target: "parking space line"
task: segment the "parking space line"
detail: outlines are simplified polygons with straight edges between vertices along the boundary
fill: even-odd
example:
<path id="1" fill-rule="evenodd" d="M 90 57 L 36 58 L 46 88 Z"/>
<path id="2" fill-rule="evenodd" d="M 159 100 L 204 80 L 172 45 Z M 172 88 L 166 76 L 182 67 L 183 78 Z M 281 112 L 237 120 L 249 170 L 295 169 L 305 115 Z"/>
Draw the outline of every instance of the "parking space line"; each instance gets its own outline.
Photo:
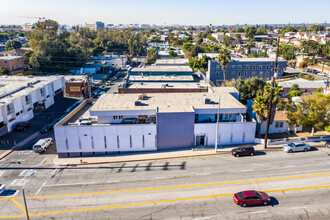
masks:
<path id="1" fill-rule="evenodd" d="M 17 202 L 18 201 L 12 198 L 11 200 L 17 205 L 15 206 L 18 206 L 25 214 L 26 212 L 24 208 L 21 204 Z"/>
<path id="2" fill-rule="evenodd" d="M 89 195 L 106 194 L 115 193 L 136 192 L 143 191 L 162 190 L 173 189 L 188 188 L 197 187 L 210 186 L 223 185 L 234 184 L 243 183 L 264 182 L 269 181 L 284 180 L 302 178 L 313 177 L 330 175 L 330 171 L 326 173 L 308 174 L 296 176 L 279 177 L 264 179 L 241 180 L 237 181 L 209 183 L 208 183 L 189 185 L 168 186 L 164 187 L 147 188 L 135 189 L 118 190 L 114 191 L 92 192 L 83 193 L 63 194 L 52 195 L 34 196 L 26 197 L 30 199 L 37 198 L 49 198 L 75 196 Z M 50 185 L 46 185 L 43 187 L 50 186 L 76 185 L 80 183 L 75 183 L 77 184 L 64 184 Z M 16 197 L 16 199 L 24 199 L 21 197 Z M 6 198 L 0 198 L 0 200 L 6 200 Z M 95 184 L 94 182 L 92 183 L 83 183 L 86 184 Z"/>
<path id="3" fill-rule="evenodd" d="M 167 203 L 185 201 L 201 199 L 206 199 L 211 198 L 222 197 L 231 196 L 235 194 L 233 193 L 227 193 L 229 194 L 224 194 L 210 195 L 193 197 L 181 198 L 177 199 L 161 200 L 157 201 L 145 202 L 129 204 L 116 205 L 110 206 L 100 207 L 88 208 L 84 209 L 68 210 L 60 211 L 48 212 L 42 213 L 30 214 L 30 216 L 42 216 L 47 215 L 62 214 L 69 213 L 82 212 L 99 210 L 110 209 L 119 208 L 130 207 L 147 205 L 151 205 L 163 203 Z M 297 191 L 303 190 L 314 189 L 326 188 L 330 188 L 330 184 L 325 186 L 316 186 L 312 187 L 296 188 L 287 189 L 271 190 L 265 191 L 266 193 L 273 192 Z M 11 218 L 23 217 L 26 215 L 18 215 L 14 216 L 0 216 L 0 219 Z"/>

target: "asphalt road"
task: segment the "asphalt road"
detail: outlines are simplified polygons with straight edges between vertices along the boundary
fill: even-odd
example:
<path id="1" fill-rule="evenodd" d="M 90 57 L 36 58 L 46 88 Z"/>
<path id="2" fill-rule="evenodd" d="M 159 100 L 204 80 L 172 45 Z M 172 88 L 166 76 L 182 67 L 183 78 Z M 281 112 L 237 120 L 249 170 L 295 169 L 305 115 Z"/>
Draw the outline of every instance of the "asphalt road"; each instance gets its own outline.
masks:
<path id="1" fill-rule="evenodd" d="M 27 200 L 31 219 L 329 219 L 330 213 L 330 149 L 320 148 L 314 151 L 289 154 L 279 151 L 259 152 L 256 156 L 235 158 L 230 155 L 220 155 L 204 157 L 188 158 L 166 160 L 111 164 L 99 166 L 57 167 L 52 166 L 52 160 L 54 156 L 54 146 L 44 154 L 36 154 L 30 151 L 28 143 L 24 149 L 13 153 L 0 162 L 0 182 L 7 185 L 8 191 L 0 197 L 0 218 L 25 218 L 21 189 L 30 172 L 35 172 L 28 183 L 26 189 Z M 241 208 L 233 203 L 232 194 L 239 191 L 251 189 L 266 191 L 272 198 L 272 205 L 264 206 Z"/>

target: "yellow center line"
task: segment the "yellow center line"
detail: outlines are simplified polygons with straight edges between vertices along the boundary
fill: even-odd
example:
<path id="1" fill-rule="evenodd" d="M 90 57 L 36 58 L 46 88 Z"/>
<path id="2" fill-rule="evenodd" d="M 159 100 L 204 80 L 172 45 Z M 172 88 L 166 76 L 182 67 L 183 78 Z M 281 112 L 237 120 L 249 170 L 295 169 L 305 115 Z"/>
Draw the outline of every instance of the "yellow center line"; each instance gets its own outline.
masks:
<path id="1" fill-rule="evenodd" d="M 25 213 L 26 213 L 25 208 L 19 203 L 18 202 L 16 199 L 12 198 L 11 200 Z"/>
<path id="2" fill-rule="evenodd" d="M 227 194 L 222 194 L 212 195 L 202 196 L 183 198 L 156 201 L 146 202 L 137 203 L 129 204 L 117 205 L 101 207 L 88 208 L 84 209 L 69 210 L 61 211 L 48 212 L 42 213 L 30 214 L 30 216 L 35 216 L 50 215 L 59 214 L 72 213 L 79 212 L 94 211 L 98 210 L 111 209 L 129 207 L 148 205 L 158 204 L 163 203 L 168 203 L 182 201 L 187 201 L 192 200 L 203 199 L 219 197 L 223 197 L 230 196 L 234 195 L 234 193 L 229 193 Z M 286 189 L 272 190 L 264 191 L 268 193 L 271 192 L 280 192 L 291 191 L 304 190 L 315 189 L 326 188 L 330 188 L 330 185 L 326 185 L 324 186 L 318 186 L 310 187 L 296 188 Z M 25 217 L 25 215 L 15 215 L 11 216 L 0 216 L 0 219 L 12 218 Z"/>
<path id="3" fill-rule="evenodd" d="M 114 191 L 92 192 L 84 193 L 64 194 L 52 195 L 34 196 L 26 197 L 27 199 L 44 198 L 66 197 L 73 196 L 95 195 L 102 194 L 122 193 L 129 192 L 138 192 L 142 191 L 161 190 L 174 189 L 187 188 L 197 187 L 210 186 L 223 185 L 232 184 L 242 183 L 261 182 L 271 181 L 282 180 L 293 179 L 311 177 L 330 175 L 330 171 L 326 173 L 309 174 L 303 175 L 284 177 L 268 178 L 264 179 L 246 180 L 233 181 L 227 182 L 206 183 L 202 184 L 186 185 L 173 186 L 163 187 L 148 188 L 136 189 L 118 190 Z M 12 198 L 0 198 L 0 200 L 7 200 Z M 23 197 L 13 197 L 16 199 L 23 199 Z"/>

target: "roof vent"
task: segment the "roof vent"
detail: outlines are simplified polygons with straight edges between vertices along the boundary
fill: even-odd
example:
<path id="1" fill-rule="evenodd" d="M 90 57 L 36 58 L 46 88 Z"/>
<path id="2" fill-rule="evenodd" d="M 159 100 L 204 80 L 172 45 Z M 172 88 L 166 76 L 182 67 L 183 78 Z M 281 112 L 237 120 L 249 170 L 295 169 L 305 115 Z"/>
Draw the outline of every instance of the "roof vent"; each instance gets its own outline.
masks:
<path id="1" fill-rule="evenodd" d="M 135 100 L 135 106 L 141 106 L 141 101 L 137 100 L 136 102 Z"/>
<path id="2" fill-rule="evenodd" d="M 211 102 L 212 101 L 208 98 L 204 98 L 204 104 L 210 104 Z"/>

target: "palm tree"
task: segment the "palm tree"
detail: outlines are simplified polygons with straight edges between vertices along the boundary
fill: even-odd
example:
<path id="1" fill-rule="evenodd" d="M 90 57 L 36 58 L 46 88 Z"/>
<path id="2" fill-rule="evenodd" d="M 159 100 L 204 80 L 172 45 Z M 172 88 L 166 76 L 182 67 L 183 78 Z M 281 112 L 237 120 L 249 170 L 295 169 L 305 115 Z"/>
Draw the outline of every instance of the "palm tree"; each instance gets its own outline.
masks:
<path id="1" fill-rule="evenodd" d="M 217 59 L 218 59 L 218 61 L 222 67 L 223 71 L 224 81 L 226 80 L 226 71 L 225 67 L 227 66 L 231 59 L 231 56 L 229 51 L 225 49 L 221 49 L 219 53 L 219 55 Z"/>
<path id="2" fill-rule="evenodd" d="M 328 42 L 322 46 L 323 60 L 322 72 L 324 73 L 325 58 L 330 55 L 330 42 Z"/>
<path id="3" fill-rule="evenodd" d="M 272 124 L 275 116 L 276 110 L 277 105 L 281 103 L 283 99 L 283 88 L 276 83 L 275 82 L 275 86 L 273 94 L 272 107 L 271 111 L 270 124 Z M 267 106 L 269 103 L 269 99 L 271 91 L 271 86 L 272 86 L 269 82 L 264 88 L 264 99 L 266 100 Z"/>
<path id="4" fill-rule="evenodd" d="M 267 106 L 266 99 L 262 96 L 258 96 L 254 99 L 253 103 L 254 103 L 252 107 L 253 107 L 253 111 L 254 113 L 255 111 L 258 124 L 258 137 L 262 136 L 261 135 L 261 125 L 265 119 L 266 119 L 264 115 L 266 114 L 267 110 Z"/>

